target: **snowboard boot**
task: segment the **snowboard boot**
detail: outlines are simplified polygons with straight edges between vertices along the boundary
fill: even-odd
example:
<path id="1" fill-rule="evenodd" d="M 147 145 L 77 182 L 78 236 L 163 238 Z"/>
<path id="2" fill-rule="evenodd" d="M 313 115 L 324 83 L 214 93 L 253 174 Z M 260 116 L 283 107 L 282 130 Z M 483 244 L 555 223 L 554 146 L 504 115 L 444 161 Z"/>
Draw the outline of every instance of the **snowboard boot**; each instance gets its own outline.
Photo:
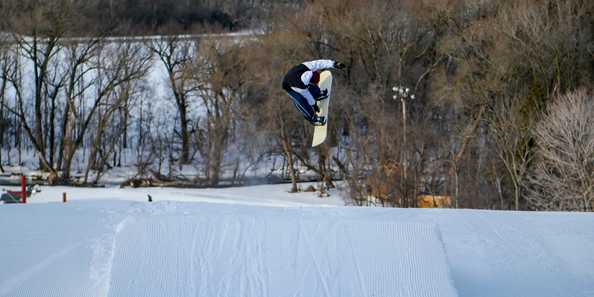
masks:
<path id="1" fill-rule="evenodd" d="M 323 116 L 317 116 L 314 122 L 311 123 L 315 126 L 322 126 L 326 124 L 326 118 Z"/>

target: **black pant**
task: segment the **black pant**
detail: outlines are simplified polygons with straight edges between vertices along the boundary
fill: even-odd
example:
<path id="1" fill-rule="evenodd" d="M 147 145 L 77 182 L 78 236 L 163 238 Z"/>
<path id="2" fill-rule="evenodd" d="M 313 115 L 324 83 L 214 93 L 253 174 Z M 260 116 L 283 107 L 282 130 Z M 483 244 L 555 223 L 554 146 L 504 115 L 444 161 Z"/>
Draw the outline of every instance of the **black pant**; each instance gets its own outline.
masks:
<path id="1" fill-rule="evenodd" d="M 308 103 L 307 99 L 297 92 L 289 88 L 285 88 L 285 91 L 290 95 L 293 100 L 293 102 L 296 107 L 299 111 L 303 113 L 304 117 L 310 122 L 315 122 L 317 118 L 314 110 L 312 106 Z"/>

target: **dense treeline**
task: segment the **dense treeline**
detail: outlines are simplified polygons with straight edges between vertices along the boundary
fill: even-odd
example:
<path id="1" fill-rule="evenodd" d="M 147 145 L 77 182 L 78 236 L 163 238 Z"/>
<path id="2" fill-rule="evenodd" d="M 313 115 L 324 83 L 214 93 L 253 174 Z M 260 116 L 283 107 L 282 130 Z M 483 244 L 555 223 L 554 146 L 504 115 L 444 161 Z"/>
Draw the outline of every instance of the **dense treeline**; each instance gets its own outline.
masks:
<path id="1" fill-rule="evenodd" d="M 332 110 L 332 136 L 328 144 L 314 151 L 315 157 L 307 147 L 311 131 L 299 118 L 283 116 L 292 113 L 290 106 L 278 106 L 276 99 L 268 100 L 266 127 L 273 132 L 289 160 L 298 160 L 317 170 L 321 176 L 338 175 L 349 181 L 351 196 L 357 204 L 367 204 L 371 194 L 380 205 L 412 207 L 416 204 L 416 195 L 421 192 L 451 195 L 456 206 L 510 209 L 542 208 L 591 210 L 593 198 L 594 152 L 591 144 L 594 128 L 589 120 L 554 124 L 567 129 L 564 136 L 569 143 L 554 143 L 564 148 L 564 155 L 550 156 L 549 137 L 558 140 L 560 136 L 543 136 L 537 126 L 553 125 L 552 117 L 561 122 L 556 98 L 568 96 L 576 99 L 561 101 L 571 105 L 581 99 L 591 109 L 594 72 L 593 46 L 594 26 L 594 2 L 581 0 L 563 1 L 337 1 L 311 3 L 298 14 L 287 12 L 278 14 L 271 33 L 254 54 L 257 65 L 266 65 L 267 78 L 276 81 L 292 63 L 317 57 L 331 57 L 347 63 L 347 71 L 337 73 Z M 565 172 L 544 166 L 544 162 L 558 162 L 576 170 L 571 183 Z M 283 98 L 281 90 L 264 88 L 263 98 Z M 568 185 L 553 191 L 546 183 L 547 177 Z M 409 89 L 416 99 L 393 91 L 394 87 Z M 581 129 L 580 137 L 576 139 L 572 129 Z"/>
<path id="2" fill-rule="evenodd" d="M 325 1 L 92 1 L 85 4 L 99 9 L 84 10 L 73 1 L 56 1 L 9 11 L 2 5 L 4 31 L 26 35 L 5 34 L 0 51 L 0 97 L 2 101 L 0 139 L 5 150 L 25 144 L 37 152 L 40 165 L 59 181 L 69 181 L 74 159 L 84 160 L 85 183 L 92 172 L 97 182 L 104 171 L 126 165 L 135 165 L 139 175 L 151 174 L 161 179 L 178 179 L 183 164 L 198 167 L 201 177 L 189 182 L 216 186 L 223 179 L 239 180 L 250 168 L 275 166 L 268 162 L 282 157 L 284 170 L 296 189 L 301 166 L 315 172 L 328 188 L 335 179 L 346 180 L 353 203 L 415 208 L 417 194 L 426 193 L 451 196 L 455 207 L 510 209 L 542 209 L 591 210 L 594 199 L 594 124 L 592 120 L 594 73 L 594 3 L 585 0 L 505 1 L 464 0 L 430 1 L 329 0 Z M 285 71 L 295 63 L 318 58 L 334 58 L 347 64 L 346 70 L 336 71 L 328 141 L 320 148 L 310 149 L 312 129 L 297 112 L 279 86 Z M 131 25 L 143 35 L 167 27 L 180 34 L 197 24 L 212 23 L 228 29 L 257 28 L 261 35 L 238 38 L 185 38 L 173 35 L 132 42 L 114 42 L 104 37 L 111 32 L 120 32 Z M 166 98 L 173 113 L 164 115 L 156 100 L 150 73 L 158 68 L 167 84 Z M 82 33 L 90 38 L 75 42 L 66 37 Z M 96 22 L 109 16 L 113 24 Z M 81 19 L 88 12 L 97 16 Z M 124 158 L 132 150 L 133 160 Z"/>
<path id="3" fill-rule="evenodd" d="M 98 32 L 108 31 L 110 35 L 139 34 L 183 34 L 201 32 L 208 30 L 230 30 L 251 29 L 260 26 L 266 19 L 271 8 L 291 1 L 251 0 L 186 0 L 182 1 L 172 0 L 57 0 L 50 1 L 30 0 L 6 0 L 0 3 L 0 10 L 5 18 L 11 18 L 26 19 L 44 7 L 55 6 L 62 9 L 58 12 L 63 16 L 70 13 L 76 16 L 68 33 L 73 35 L 84 36 Z M 47 14 L 43 17 L 52 18 L 51 14 Z"/>

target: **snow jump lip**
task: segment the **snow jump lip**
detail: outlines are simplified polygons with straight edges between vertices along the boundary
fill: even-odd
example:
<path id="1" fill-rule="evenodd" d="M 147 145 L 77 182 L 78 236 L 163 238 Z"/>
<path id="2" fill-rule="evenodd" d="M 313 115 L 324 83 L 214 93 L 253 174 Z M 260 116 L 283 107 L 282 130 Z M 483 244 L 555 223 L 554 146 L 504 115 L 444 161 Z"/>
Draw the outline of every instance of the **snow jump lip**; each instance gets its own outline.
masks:
<path id="1" fill-rule="evenodd" d="M 247 211 L 242 207 L 231 207 L 224 205 L 209 205 L 206 211 L 201 203 L 154 203 L 150 205 L 118 202 L 116 210 L 96 209 L 86 210 L 81 213 L 54 205 L 35 205 L 41 207 L 56 208 L 58 212 L 45 217 L 31 218 L 30 224 L 20 228 L 20 235 L 31 240 L 26 244 L 40 251 L 53 251 L 51 257 L 40 266 L 33 261 L 9 265 L 18 275 L 9 282 L 0 271 L 0 296 L 234 296 L 457 296 L 450 273 L 438 228 L 434 224 L 381 222 L 321 216 L 307 216 L 310 210 L 250 207 Z M 69 227 L 73 221 L 80 223 L 66 235 L 54 231 Z M 37 239 L 40 231 L 51 235 Z M 32 258 L 45 258 L 41 253 Z M 0 256 L 3 262 L 7 256 Z"/>
<path id="2" fill-rule="evenodd" d="M 424 224 L 363 223 L 355 221 L 349 222 L 333 222 L 325 220 L 276 219 L 249 217 L 226 217 L 215 220 L 193 217 L 163 217 L 159 218 L 141 218 L 125 228 L 118 236 L 118 242 L 112 270 L 112 284 L 109 296 L 329 296 L 457 296 L 436 227 Z M 128 275 L 138 275 L 132 279 Z"/>

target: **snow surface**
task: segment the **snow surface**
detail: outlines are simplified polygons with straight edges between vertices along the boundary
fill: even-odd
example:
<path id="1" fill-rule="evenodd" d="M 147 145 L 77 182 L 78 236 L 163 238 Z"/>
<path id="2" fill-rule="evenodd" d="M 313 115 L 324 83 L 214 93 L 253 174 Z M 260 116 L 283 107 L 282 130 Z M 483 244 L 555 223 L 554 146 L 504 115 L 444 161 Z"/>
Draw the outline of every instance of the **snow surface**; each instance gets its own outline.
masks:
<path id="1" fill-rule="evenodd" d="M 103 200 L 110 199 L 147 202 L 149 194 L 155 202 L 162 201 L 209 202 L 230 204 L 242 204 L 283 207 L 298 206 L 344 206 L 344 201 L 339 194 L 320 199 L 317 194 L 312 192 L 288 193 L 291 187 L 290 183 L 279 185 L 263 185 L 244 187 L 193 189 L 189 188 L 123 188 L 115 187 L 95 188 L 51 187 L 40 186 L 41 192 L 34 195 L 28 199 L 28 203 L 62 202 L 63 193 L 66 193 L 69 201 Z M 20 191 L 20 188 L 12 186 L 2 187 L 8 190 Z M 300 185 L 304 188 L 309 185 L 317 186 L 315 182 Z"/>
<path id="2" fill-rule="evenodd" d="M 221 189 L 96 189 L 46 188 L 27 205 L 0 205 L 0 296 L 343 296 L 594 296 L 594 215 L 577 213 L 503 212 L 470 210 L 441 210 L 364 208 L 336 206 L 342 203 L 339 197 L 319 199 L 312 193 L 289 194 L 287 185 Z M 73 198 L 66 204 L 59 203 L 63 191 L 69 192 Z M 155 203 L 146 202 L 146 193 L 154 197 Z"/>

